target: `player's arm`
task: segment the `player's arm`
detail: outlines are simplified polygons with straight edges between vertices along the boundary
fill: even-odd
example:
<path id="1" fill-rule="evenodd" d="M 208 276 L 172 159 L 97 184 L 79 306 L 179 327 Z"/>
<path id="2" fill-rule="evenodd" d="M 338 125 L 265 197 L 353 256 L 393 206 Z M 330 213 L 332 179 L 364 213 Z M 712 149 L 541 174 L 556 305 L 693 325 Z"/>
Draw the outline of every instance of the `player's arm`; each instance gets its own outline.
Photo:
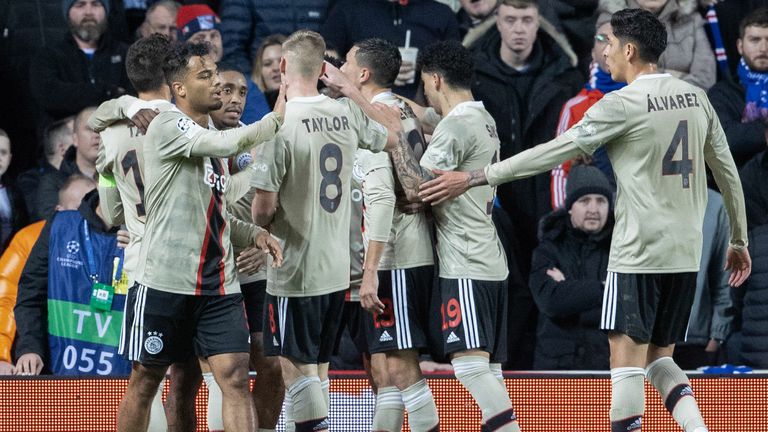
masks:
<path id="1" fill-rule="evenodd" d="M 250 185 L 253 174 L 253 170 L 245 169 L 234 174 L 230 175 L 225 192 L 225 199 L 229 205 L 235 203 L 248 193 L 251 187 Z"/>
<path id="2" fill-rule="evenodd" d="M 419 195 L 420 185 L 425 182 L 435 179 L 436 175 L 430 170 L 422 167 L 416 157 L 412 147 L 408 142 L 405 133 L 401 132 L 398 135 L 398 140 L 395 146 L 388 151 L 407 200 L 411 202 L 419 202 L 422 200 Z M 433 138 L 433 144 L 436 139 Z"/>
<path id="3" fill-rule="evenodd" d="M 421 196 L 422 200 L 435 204 L 457 197 L 472 187 L 487 184 L 493 186 L 528 177 L 547 171 L 564 162 L 577 156 L 590 155 L 602 145 L 623 133 L 626 122 L 626 113 L 621 98 L 610 93 L 589 109 L 578 123 L 561 135 L 550 141 L 527 150 L 507 159 L 470 172 L 445 172 L 441 170 L 434 171 L 438 178 L 422 185 Z"/>
<path id="4" fill-rule="evenodd" d="M 123 203 L 114 175 L 114 162 L 117 158 L 116 151 L 116 146 L 112 143 L 107 143 L 102 140 L 99 146 L 96 164 L 96 168 L 99 173 L 98 184 L 99 203 L 104 219 L 112 226 L 118 226 L 124 223 Z"/>
<path id="5" fill-rule="evenodd" d="M 274 138 L 281 124 L 281 116 L 274 112 L 267 115 L 259 121 L 247 126 L 221 131 L 216 131 L 205 129 L 187 117 L 180 117 L 174 113 L 164 113 L 160 115 L 162 119 L 157 132 L 162 138 L 157 140 L 160 157 L 164 159 L 199 157 L 226 158 L 260 145 Z"/>
<path id="6" fill-rule="evenodd" d="M 386 128 L 387 136 L 386 151 L 392 148 L 400 139 L 399 135 L 402 131 L 399 109 L 381 104 L 371 104 L 356 87 L 338 68 L 325 61 L 324 73 L 321 79 L 328 87 L 339 92 L 359 107 L 366 116 L 373 121 L 371 125 L 372 129 L 383 127 Z"/>
<path id="7" fill-rule="evenodd" d="M 271 223 L 277 210 L 278 204 L 278 192 L 272 192 L 257 188 L 252 205 L 252 215 L 255 223 L 260 226 L 265 227 L 269 226 Z"/>
<path id="8" fill-rule="evenodd" d="M 705 161 L 711 170 L 717 185 L 723 196 L 725 206 L 729 217 L 730 229 L 730 238 L 726 261 L 726 269 L 731 271 L 729 282 L 731 286 L 738 287 L 745 281 L 751 272 L 751 259 L 747 248 L 748 242 L 745 204 L 741 182 L 724 133 L 719 121 L 710 104 L 705 103 L 710 120 L 710 127 L 704 149 Z"/>
<path id="9" fill-rule="evenodd" d="M 363 276 L 360 291 L 361 306 L 370 313 L 383 313 L 384 306 L 378 297 L 378 280 L 377 273 L 382 255 L 390 235 L 396 200 L 394 188 L 394 177 L 391 169 L 385 166 L 368 171 L 365 176 L 364 201 L 366 205 L 365 231 L 368 241 L 363 267 Z"/>
<path id="10" fill-rule="evenodd" d="M 398 95 L 398 98 L 407 103 L 416 116 L 422 128 L 422 133 L 431 135 L 435 128 L 442 118 L 433 108 L 420 105 L 414 101 L 404 96 Z"/>
<path id="11" fill-rule="evenodd" d="M 271 255 L 273 259 L 272 266 L 276 268 L 282 266 L 282 250 L 278 241 L 271 236 L 268 232 L 259 226 L 239 219 L 228 212 L 227 217 L 230 224 L 230 239 L 232 244 L 241 248 L 256 247 Z"/>
<path id="12" fill-rule="evenodd" d="M 138 100 L 135 96 L 125 95 L 118 98 L 105 101 L 93 112 L 89 118 L 87 123 L 90 128 L 96 132 L 100 132 L 116 122 L 124 120 L 128 118 L 127 112 L 131 105 Z"/>
<path id="13" fill-rule="evenodd" d="M 248 170 L 253 172 L 250 185 L 256 189 L 252 205 L 252 216 L 255 223 L 263 227 L 267 227 L 272 222 L 278 206 L 278 193 L 287 171 L 286 167 L 289 163 L 288 154 L 286 150 L 284 141 L 279 137 L 259 147 L 255 157 L 255 161 L 250 166 Z"/>

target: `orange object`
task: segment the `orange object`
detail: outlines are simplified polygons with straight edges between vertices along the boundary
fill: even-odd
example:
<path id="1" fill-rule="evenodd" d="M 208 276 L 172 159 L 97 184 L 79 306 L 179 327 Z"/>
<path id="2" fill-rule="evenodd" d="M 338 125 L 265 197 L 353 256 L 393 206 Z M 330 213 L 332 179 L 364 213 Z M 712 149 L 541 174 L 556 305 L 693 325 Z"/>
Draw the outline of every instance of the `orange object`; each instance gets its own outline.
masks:
<path id="1" fill-rule="evenodd" d="M 11 362 L 11 347 L 15 336 L 16 328 L 13 310 L 16 302 L 20 277 L 31 250 L 37 240 L 46 221 L 40 221 L 25 227 L 16 233 L 0 259 L 0 361 Z"/>

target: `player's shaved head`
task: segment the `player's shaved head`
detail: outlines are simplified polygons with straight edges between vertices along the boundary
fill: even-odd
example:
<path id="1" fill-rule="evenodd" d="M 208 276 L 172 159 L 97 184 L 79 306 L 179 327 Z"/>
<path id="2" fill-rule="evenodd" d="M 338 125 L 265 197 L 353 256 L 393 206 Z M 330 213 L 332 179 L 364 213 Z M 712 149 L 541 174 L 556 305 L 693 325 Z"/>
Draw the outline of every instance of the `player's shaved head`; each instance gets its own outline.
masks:
<path id="1" fill-rule="evenodd" d="M 84 196 L 89 192 L 96 188 L 96 183 L 93 179 L 81 174 L 74 174 L 68 178 L 62 186 L 58 193 L 58 204 L 56 208 L 58 210 L 76 210 L 79 206 Z"/>
<path id="2" fill-rule="evenodd" d="M 75 133 L 83 128 L 87 128 L 87 123 L 89 118 L 94 111 L 98 108 L 94 106 L 90 106 L 83 109 L 75 116 L 73 126 L 73 130 Z"/>
<path id="3" fill-rule="evenodd" d="M 318 78 L 321 72 L 324 59 L 324 54 L 326 47 L 323 37 L 317 32 L 306 30 L 299 30 L 288 37 L 282 46 L 282 55 L 286 61 L 286 73 L 293 74 L 297 74 L 303 78 L 312 79 Z"/>

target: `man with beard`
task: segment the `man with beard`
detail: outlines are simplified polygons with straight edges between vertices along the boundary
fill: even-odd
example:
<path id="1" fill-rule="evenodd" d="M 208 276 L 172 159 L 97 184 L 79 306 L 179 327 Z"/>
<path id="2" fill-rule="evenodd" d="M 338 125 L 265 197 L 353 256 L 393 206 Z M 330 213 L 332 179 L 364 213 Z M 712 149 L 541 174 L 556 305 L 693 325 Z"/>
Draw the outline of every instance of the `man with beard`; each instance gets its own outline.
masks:
<path id="1" fill-rule="evenodd" d="M 30 78 L 32 96 L 43 111 L 41 125 L 45 124 L 45 120 L 58 119 L 76 114 L 87 106 L 97 106 L 102 102 L 132 90 L 127 77 L 124 63 L 127 46 L 112 39 L 107 28 L 107 19 L 109 3 L 101 0 L 62 0 L 62 6 L 70 31 L 60 42 L 41 48 L 31 63 Z"/>
<path id="2" fill-rule="evenodd" d="M 736 79 L 724 79 L 713 86 L 708 93 L 712 105 L 720 120 L 736 164 L 740 167 L 755 155 L 766 149 L 768 129 L 768 99 L 765 95 L 768 88 L 768 8 L 760 8 L 747 15 L 741 23 L 737 47 L 740 57 Z"/>

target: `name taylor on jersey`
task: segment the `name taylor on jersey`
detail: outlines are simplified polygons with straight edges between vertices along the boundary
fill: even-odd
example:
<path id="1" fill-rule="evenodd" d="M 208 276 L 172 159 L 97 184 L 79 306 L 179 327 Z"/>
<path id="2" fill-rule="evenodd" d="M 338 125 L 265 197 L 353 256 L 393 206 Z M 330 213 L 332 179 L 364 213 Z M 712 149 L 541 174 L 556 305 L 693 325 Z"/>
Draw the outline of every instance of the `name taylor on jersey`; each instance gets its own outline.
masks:
<path id="1" fill-rule="evenodd" d="M 307 133 L 333 131 L 350 130 L 349 119 L 345 116 L 336 116 L 332 117 L 314 117 L 302 119 L 301 123 L 305 125 Z"/>

